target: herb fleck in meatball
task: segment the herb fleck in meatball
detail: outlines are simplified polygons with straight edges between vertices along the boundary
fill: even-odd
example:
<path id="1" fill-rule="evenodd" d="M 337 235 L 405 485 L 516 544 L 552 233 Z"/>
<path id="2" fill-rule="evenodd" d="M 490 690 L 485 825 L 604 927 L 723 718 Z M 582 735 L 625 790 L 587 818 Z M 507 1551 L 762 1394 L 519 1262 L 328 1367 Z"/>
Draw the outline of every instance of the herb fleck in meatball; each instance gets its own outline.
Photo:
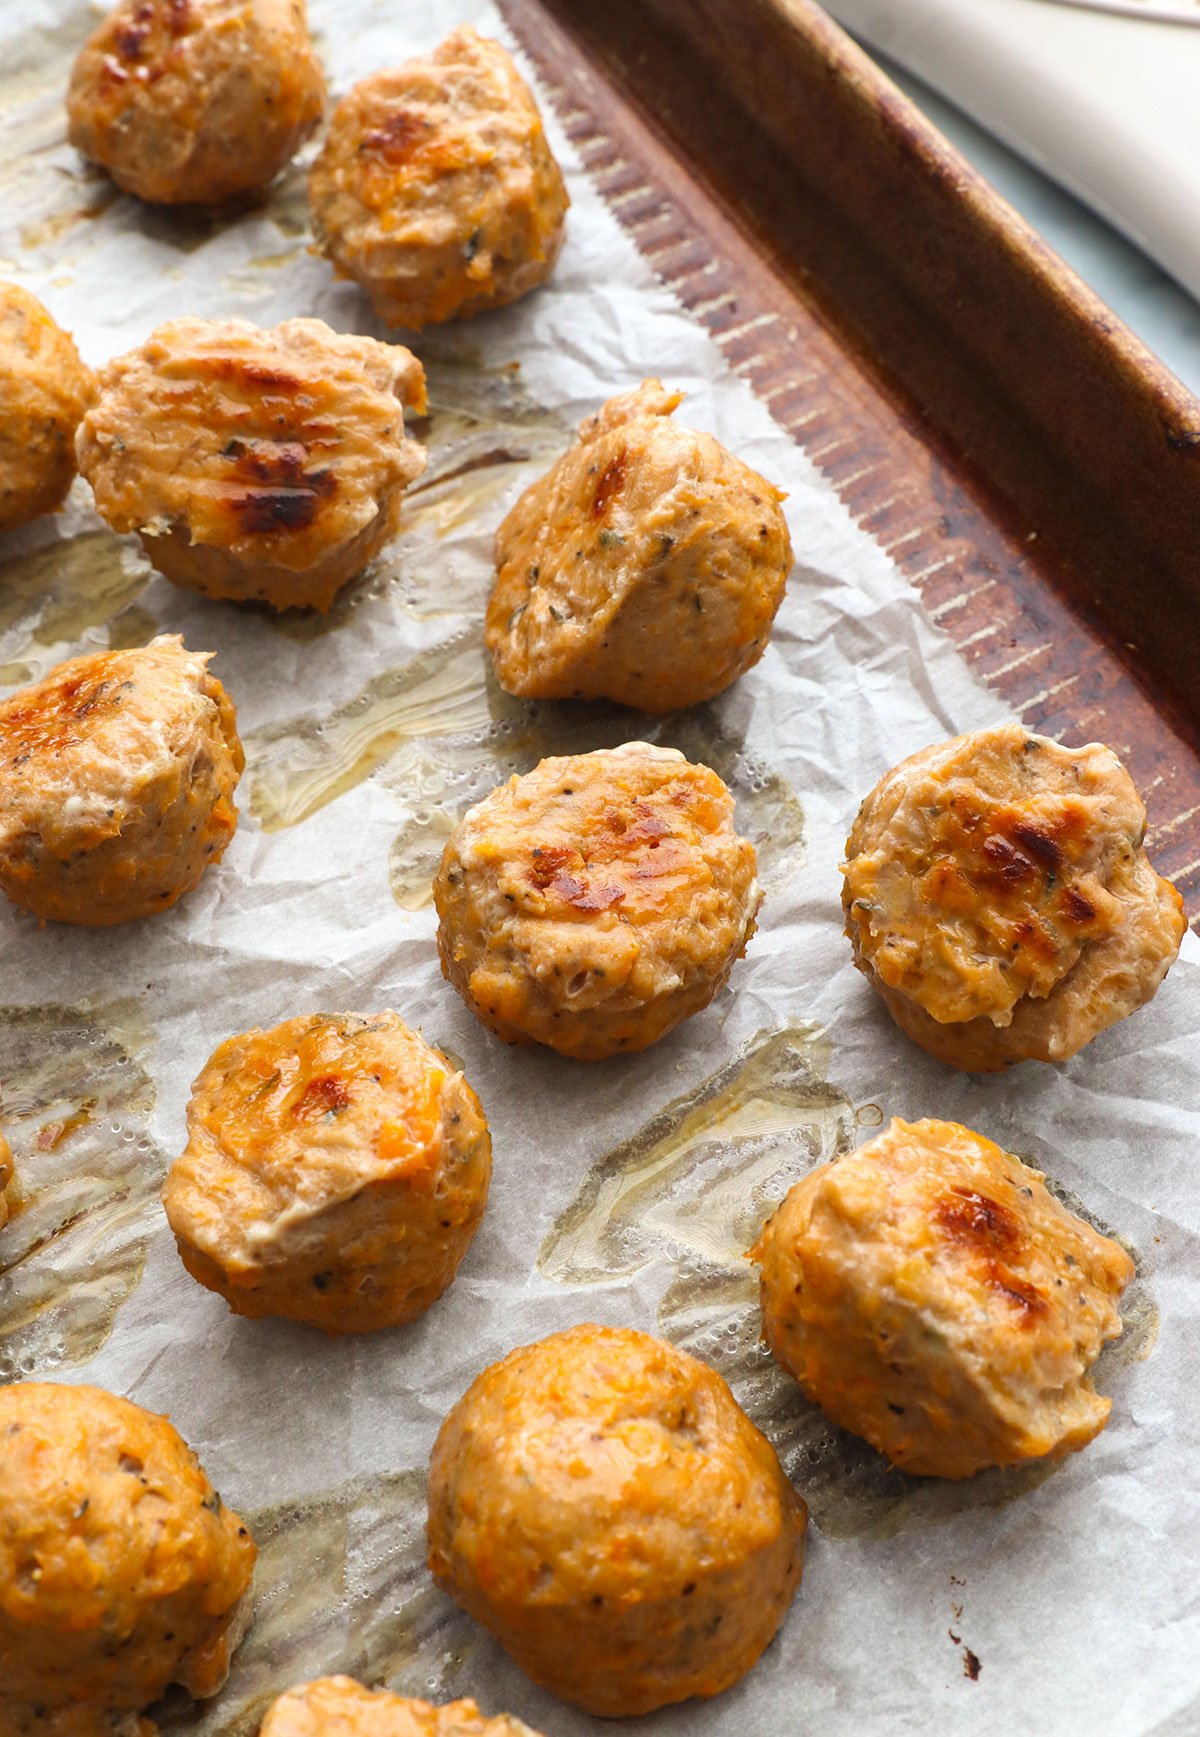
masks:
<path id="1" fill-rule="evenodd" d="M 76 473 L 75 434 L 92 389 L 92 376 L 80 358 L 71 337 L 59 327 L 36 298 L 16 285 L 0 282 L 0 532 L 13 529 L 61 506 Z"/>
<path id="2" fill-rule="evenodd" d="M 369 1691 L 348 1677 L 337 1676 L 301 1685 L 280 1696 L 268 1710 L 258 1737 L 539 1737 L 527 1725 L 510 1716 L 485 1717 L 473 1700 L 460 1700 L 440 1706 L 382 1691 Z"/>
<path id="3" fill-rule="evenodd" d="M 87 40 L 75 63 L 67 98 L 70 142 L 86 157 L 104 167 L 120 187 L 152 203 L 214 205 L 267 187 L 318 124 L 324 108 L 325 81 L 308 35 L 304 0 L 122 0 Z"/>
<path id="4" fill-rule="evenodd" d="M 513 302 L 548 279 L 560 249 L 568 200 L 560 171 L 546 141 L 537 105 L 506 50 L 465 26 L 453 32 L 433 53 L 361 80 L 337 107 L 310 179 L 310 201 L 317 240 L 341 273 L 363 285 L 380 317 L 392 325 L 415 329 Z"/>
<path id="5" fill-rule="evenodd" d="M 194 1455 L 167 1420 L 95 1387 L 24 1383 L 0 1388 L 0 1729 L 9 1737 L 87 1737 L 152 1731 L 137 1715 L 175 1683 L 199 1698 L 219 1690 L 247 1622 L 255 1546 L 238 1516 L 224 1507 Z"/>
<path id="6" fill-rule="evenodd" d="M 237 825 L 232 796 L 244 763 L 232 702 L 206 667 L 210 654 L 189 654 L 178 636 L 155 639 L 147 648 L 85 655 L 57 667 L 46 680 L 0 703 L 0 888 L 12 901 L 41 919 L 102 926 L 133 920 L 164 910 L 197 885 L 206 868 L 220 859 Z"/>
<path id="7" fill-rule="evenodd" d="M 115 530 L 139 532 L 148 557 L 169 579 L 219 598 L 263 600 L 278 609 L 306 606 L 328 611 L 338 591 L 370 561 L 396 529 L 403 490 L 424 470 L 425 452 L 405 433 L 404 408 L 424 412 L 424 371 L 408 349 L 335 333 L 320 320 L 294 319 L 266 331 L 246 322 L 186 318 L 160 326 L 140 349 L 109 363 L 99 376 L 99 392 L 79 432 L 79 467 L 94 489 L 97 509 Z"/>
<path id="8" fill-rule="evenodd" d="M 635 391 L 614 398 L 582 425 L 578 442 L 515 504 L 496 535 L 497 581 L 487 610 L 487 641 L 501 686 L 514 694 L 543 698 L 607 698 L 656 714 L 695 704 L 720 692 L 762 657 L 793 558 L 777 490 L 708 435 L 679 427 L 669 418 L 681 397 L 649 379 Z"/>
<path id="9" fill-rule="evenodd" d="M 568 1056 L 592 1060 L 646 1048 L 714 999 L 753 933 L 760 900 L 754 847 L 733 830 L 733 798 L 717 774 L 670 749 L 634 742 L 616 749 L 545 760 L 524 777 L 514 777 L 467 813 L 447 842 L 434 888 L 442 971 L 483 1023 L 507 1042 L 540 1042 Z"/>
<path id="10" fill-rule="evenodd" d="M 1098 743 L 1070 750 L 1012 723 L 965 735 L 914 754 L 886 775 L 862 804 L 848 840 L 843 901 L 856 962 L 907 1034 L 937 1058 L 967 1070 L 994 1071 L 1026 1058 L 1059 1062 L 1152 998 L 1178 952 L 1185 926 L 1180 895 L 1151 866 L 1143 849 L 1146 810 L 1117 756 Z"/>
<path id="11" fill-rule="evenodd" d="M 1095 1394 L 1087 1373 L 1105 1342 L 1123 1331 L 1116 1306 L 1135 1269 L 1125 1249 L 1078 1218 L 1048 1192 L 1041 1174 L 978 1133 L 952 1123 L 896 1121 L 859 1150 L 820 1167 L 796 1184 L 766 1226 L 752 1255 L 760 1266 L 765 1336 L 775 1356 L 837 1425 L 862 1436 L 906 1472 L 952 1478 L 1079 1450 L 1104 1428 L 1112 1402 Z"/>
<path id="12" fill-rule="evenodd" d="M 532 1679 L 570 1703 L 604 1716 L 636 1715 L 694 1696 L 716 1695 L 744 1676 L 768 1645 L 788 1610 L 802 1572 L 806 1513 L 769 1444 L 738 1407 L 726 1385 L 712 1369 L 645 1333 L 583 1325 L 515 1351 L 482 1373 L 447 1416 L 434 1449 L 429 1480 L 429 1565 L 437 1583 L 495 1636 Z"/>
<path id="13" fill-rule="evenodd" d="M 230 1038 L 217 1049 L 196 1082 L 188 1110 L 189 1146 L 169 1172 L 163 1193 L 166 1212 L 188 1272 L 246 1317 L 281 1316 L 310 1323 L 332 1334 L 372 1330 L 408 1321 L 426 1310 L 451 1284 L 482 1217 L 490 1179 L 491 1141 L 479 1102 L 462 1074 L 395 1016 L 387 1012 L 372 1017 L 314 1014 Z"/>

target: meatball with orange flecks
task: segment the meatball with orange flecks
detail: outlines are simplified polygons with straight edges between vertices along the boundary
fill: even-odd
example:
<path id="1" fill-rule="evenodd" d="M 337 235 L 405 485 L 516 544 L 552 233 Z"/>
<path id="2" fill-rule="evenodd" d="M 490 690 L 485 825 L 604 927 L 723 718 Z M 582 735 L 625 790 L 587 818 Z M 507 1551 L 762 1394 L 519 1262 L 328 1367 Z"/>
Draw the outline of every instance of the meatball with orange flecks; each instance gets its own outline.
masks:
<path id="1" fill-rule="evenodd" d="M 373 1016 L 314 1014 L 236 1036 L 220 1045 L 196 1081 L 188 1112 L 189 1144 L 168 1174 L 162 1198 L 187 1271 L 245 1317 L 281 1316 L 310 1323 L 334 1335 L 399 1325 L 425 1311 L 449 1287 L 481 1221 L 490 1180 L 491 1138 L 478 1100 L 460 1071 L 389 1011 Z"/>
<path id="2" fill-rule="evenodd" d="M 266 188 L 318 124 L 324 108 L 325 82 L 308 33 L 304 0 L 122 0 L 89 37 L 75 62 L 67 97 L 69 140 L 85 157 L 102 166 L 122 189 L 154 203 L 215 205 Z"/>
<path id="3" fill-rule="evenodd" d="M 440 1706 L 382 1691 L 370 1691 L 346 1676 L 323 1678 L 291 1689 L 271 1704 L 258 1737 L 538 1737 L 525 1723 L 508 1715 L 483 1716 L 474 1700 L 460 1700 Z"/>
<path id="4" fill-rule="evenodd" d="M 490 1631 L 535 1682 L 591 1714 L 626 1716 L 729 1688 L 752 1667 L 781 1625 L 802 1574 L 806 1512 L 769 1443 L 742 1412 L 723 1380 L 711 1368 L 646 1333 L 584 1324 L 517 1350 L 483 1372 L 445 1419 L 434 1448 L 429 1477 L 429 1566 L 438 1584 Z"/>
<path id="5" fill-rule="evenodd" d="M 679 427 L 670 418 L 681 396 L 648 379 L 636 390 L 614 398 L 581 426 L 578 442 L 516 502 L 497 532 L 497 579 L 487 612 L 486 638 L 500 685 L 515 694 L 540 698 L 606 698 L 656 714 L 699 703 L 720 692 L 762 657 L 793 558 L 779 491 L 707 434 Z"/>
<path id="6" fill-rule="evenodd" d="M 239 1516 L 224 1506 L 191 1451 L 167 1419 L 95 1387 L 20 1382 L 0 1389 L 0 1729 L 9 1737 L 123 1737 L 154 1730 L 137 1715 L 175 1683 L 199 1698 L 217 1693 L 248 1621 L 255 1546 Z"/>
<path id="7" fill-rule="evenodd" d="M 932 1055 L 966 1070 L 994 1071 L 1026 1058 L 1059 1062 L 1152 998 L 1179 950 L 1186 925 L 1179 893 L 1151 867 L 1143 847 L 1147 811 L 1114 752 L 1096 743 L 1072 750 L 1009 722 L 916 753 L 887 774 L 863 802 L 847 842 L 843 902 L 856 962 L 902 1028 Z"/>
<path id="8" fill-rule="evenodd" d="M 0 888 L 12 902 L 45 920 L 104 926 L 142 918 L 164 910 L 197 885 L 206 868 L 219 861 L 234 832 L 238 813 L 231 799 L 244 764 L 232 703 L 222 685 L 205 668 L 211 655 L 189 653 L 178 636 L 158 638 L 145 648 L 90 654 L 60 665 L 42 682 L 0 702 Z"/>
<path id="9" fill-rule="evenodd" d="M 685 1018 L 705 1008 L 722 987 L 753 933 L 760 900 L 754 847 L 733 829 L 733 797 L 716 773 L 671 749 L 633 742 L 615 749 L 544 760 L 526 776 L 512 778 L 466 814 L 447 842 L 434 888 L 442 971 L 485 1025 L 508 1043 L 539 1042 L 569 1056 L 592 1060 L 649 1047 Z"/>
<path id="10" fill-rule="evenodd" d="M 0 1132 L 0 1230 L 4 1227 L 10 1214 L 7 1192 L 13 1180 L 14 1172 L 11 1149 L 5 1136 Z"/>
<path id="11" fill-rule="evenodd" d="M 548 279 L 560 250 L 568 199 L 533 97 L 504 47 L 462 26 L 430 54 L 361 80 L 334 110 L 325 144 L 310 174 L 310 202 L 317 241 L 342 274 L 359 282 L 387 324 L 415 329 L 516 301 Z"/>
<path id="12" fill-rule="evenodd" d="M 305 606 L 327 611 L 338 591 L 363 569 L 396 530 L 403 490 L 425 469 L 424 451 L 405 433 L 404 408 L 421 415 L 425 407 L 424 371 L 408 349 L 335 333 L 320 320 L 294 319 L 266 331 L 241 320 L 212 321 L 186 317 L 159 327 L 140 349 L 110 362 L 99 376 L 99 392 L 79 430 L 79 465 L 95 492 L 97 509 L 115 530 L 139 532 L 148 557 L 169 579 L 219 598 L 265 601 L 277 609 Z"/>
<path id="13" fill-rule="evenodd" d="M 39 300 L 17 285 L 0 282 L 0 531 L 11 530 L 61 506 L 76 473 L 75 434 L 92 389 L 92 375 L 80 358 L 71 337 L 56 324 Z"/>
<path id="14" fill-rule="evenodd" d="M 760 1267 L 765 1337 L 775 1356 L 837 1425 L 864 1437 L 901 1469 L 923 1475 L 964 1478 L 983 1468 L 1061 1456 L 1084 1447 L 1105 1426 L 1112 1402 L 1096 1394 L 1087 1373 L 1105 1342 L 1123 1331 L 1116 1305 L 1135 1271 L 1126 1250 L 1072 1213 L 1047 1190 L 1042 1175 L 979 1134 L 951 1122 L 893 1120 L 885 1131 L 856 1151 L 815 1170 L 795 1185 L 764 1229 L 752 1254 Z"/>

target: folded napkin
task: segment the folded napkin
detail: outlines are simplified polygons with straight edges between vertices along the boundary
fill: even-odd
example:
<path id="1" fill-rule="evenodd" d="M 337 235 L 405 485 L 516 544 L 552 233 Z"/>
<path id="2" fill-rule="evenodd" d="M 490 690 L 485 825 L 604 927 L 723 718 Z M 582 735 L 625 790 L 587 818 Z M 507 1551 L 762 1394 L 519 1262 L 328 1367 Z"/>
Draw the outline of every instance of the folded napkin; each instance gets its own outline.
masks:
<path id="1" fill-rule="evenodd" d="M 1109 220 L 1198 297 L 1200 294 L 1200 27 L 1040 0 L 824 0 L 828 11 L 856 35 L 909 70 Z M 1193 12 L 1200 25 L 1200 0 Z"/>

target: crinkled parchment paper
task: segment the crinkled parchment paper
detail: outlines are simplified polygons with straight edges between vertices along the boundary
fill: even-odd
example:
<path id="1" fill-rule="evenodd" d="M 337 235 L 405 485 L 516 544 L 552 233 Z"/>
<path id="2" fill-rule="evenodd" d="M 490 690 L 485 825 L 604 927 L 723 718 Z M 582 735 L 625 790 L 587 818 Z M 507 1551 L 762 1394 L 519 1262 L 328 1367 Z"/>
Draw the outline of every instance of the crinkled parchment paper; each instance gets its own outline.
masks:
<path id="1" fill-rule="evenodd" d="M 423 1569 L 423 1468 L 440 1418 L 481 1367 L 514 1345 L 585 1318 L 655 1329 L 713 1361 L 775 1442 L 813 1511 L 809 1568 L 784 1632 L 733 1692 L 634 1724 L 654 1733 L 1029 1734 L 1200 1732 L 1200 1397 L 1194 1336 L 1200 1307 L 1200 965 L 1179 963 L 1155 1002 L 1062 1067 L 973 1080 L 934 1064 L 901 1037 L 851 967 L 838 907 L 840 851 L 858 799 L 901 754 L 1001 716 L 888 561 L 632 251 L 547 117 L 571 179 L 570 239 L 552 285 L 517 308 L 413 341 L 431 374 L 430 463 L 394 547 L 323 623 L 192 598 L 149 573 L 135 545 L 104 532 L 79 485 L 65 514 L 7 540 L 0 557 L 0 681 L 18 685 L 75 651 L 175 632 L 208 650 L 237 703 L 248 752 L 240 829 L 220 869 L 169 914 L 122 930 L 47 929 L 0 911 L 0 1117 L 12 1138 L 27 1203 L 0 1238 L 0 1375 L 95 1381 L 170 1414 L 259 1539 L 258 1618 L 222 1696 L 199 1711 L 178 1699 L 158 1712 L 167 1733 L 249 1734 L 267 1697 L 296 1679 L 339 1667 L 412 1693 L 471 1693 L 560 1737 L 610 1728 L 549 1701 L 433 1589 Z M 825 1424 L 758 1348 L 755 1296 L 743 1252 L 765 1214 L 809 1166 L 869 1135 L 891 1114 L 960 1118 L 1032 1160 L 1139 1254 L 1125 1341 L 1105 1355 L 1099 1381 L 1115 1397 L 1111 1425 L 1089 1450 L 1053 1471 L 944 1485 L 907 1479 Z M 289 1324 L 241 1322 L 183 1274 L 157 1203 L 158 1180 L 181 1141 L 189 1082 L 220 1038 L 306 1010 L 392 1007 L 462 1059 L 494 1127 L 496 1170 L 487 1218 L 452 1293 L 410 1329 L 336 1343 Z M 723 772 L 764 855 L 762 929 L 720 1001 L 647 1054 L 589 1067 L 491 1040 L 439 979 L 428 893 L 430 872 L 452 818 L 504 776 L 547 753 L 641 735 L 675 743 Z M 496 520 L 596 403 L 651 372 L 688 391 L 682 411 L 785 487 L 798 564 L 768 655 L 734 690 L 695 712 L 655 724 L 611 709 L 520 705 L 497 692 L 486 671 L 480 627 Z M 6 0 L 0 18 L 0 269 L 40 293 L 97 364 L 172 315 L 315 316 L 381 337 L 361 296 L 307 251 L 302 169 L 291 171 L 261 211 L 223 222 L 141 209 L 83 166 L 64 143 L 61 96 L 71 55 L 95 14 L 80 0 Z M 334 90 L 433 41 L 462 17 L 498 22 L 473 0 L 311 0 Z"/>

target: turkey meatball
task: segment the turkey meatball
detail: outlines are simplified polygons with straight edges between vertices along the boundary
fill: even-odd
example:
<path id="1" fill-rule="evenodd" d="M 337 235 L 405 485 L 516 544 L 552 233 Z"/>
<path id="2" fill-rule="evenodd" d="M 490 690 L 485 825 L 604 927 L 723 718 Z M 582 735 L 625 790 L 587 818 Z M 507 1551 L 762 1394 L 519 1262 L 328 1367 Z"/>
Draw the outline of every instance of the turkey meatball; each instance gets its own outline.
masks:
<path id="1" fill-rule="evenodd" d="M 118 532 L 138 531 L 150 561 L 169 579 L 214 597 L 328 611 L 338 591 L 370 561 L 396 529 L 403 490 L 425 469 L 425 452 L 405 434 L 404 407 L 424 413 L 424 370 L 408 350 L 363 337 L 339 335 L 317 319 L 294 319 L 266 331 L 241 320 L 212 321 L 186 317 L 159 327 L 141 348 L 109 363 L 99 376 L 99 393 L 78 433 L 79 467 L 93 487 L 98 511 Z"/>
<path id="2" fill-rule="evenodd" d="M 76 472 L 75 434 L 92 389 L 92 375 L 80 358 L 71 337 L 57 325 L 37 298 L 12 283 L 0 283 L 0 532 L 14 529 L 62 505 Z"/>
<path id="3" fill-rule="evenodd" d="M 806 1512 L 767 1441 L 738 1407 L 724 1381 L 707 1366 L 644 1333 L 583 1324 L 516 1351 L 482 1373 L 446 1418 L 435 1445 L 429 1479 L 429 1566 L 439 1585 L 486 1627 L 535 1681 L 565 1701 L 602 1716 L 636 1715 L 694 1696 L 715 1696 L 750 1670 L 783 1622 L 802 1573 Z"/>
<path id="4" fill-rule="evenodd" d="M 549 278 L 561 246 L 568 198 L 532 95 L 509 55 L 500 45 L 462 26 L 430 54 L 360 81 L 334 111 L 324 146 L 311 172 L 309 190 L 314 229 L 320 246 L 340 272 L 363 286 L 379 316 L 390 325 L 415 329 L 516 301 Z"/>
<path id="5" fill-rule="evenodd" d="M 13 1180 L 14 1173 L 11 1149 L 5 1136 L 0 1132 L 0 1230 L 7 1223 L 10 1213 L 10 1206 L 7 1192 Z"/>
<path id="6" fill-rule="evenodd" d="M 286 1692 L 269 1707 L 258 1737 L 539 1737 L 527 1725 L 510 1716 L 485 1717 L 473 1700 L 460 1700 L 439 1707 L 383 1691 L 369 1691 L 346 1676 L 319 1679 Z"/>
<path id="7" fill-rule="evenodd" d="M 158 638 L 145 648 L 85 655 L 58 666 L 47 679 L 0 702 L 0 888 L 16 904 L 40 918 L 102 927 L 163 911 L 197 885 L 206 868 L 220 859 L 236 827 L 237 812 L 231 799 L 244 764 L 232 703 L 221 684 L 206 669 L 210 654 L 190 654 L 178 636 Z"/>
<path id="8" fill-rule="evenodd" d="M 1147 811 L 1113 751 L 1097 744 L 1069 750 L 1012 722 L 960 737 L 913 755 L 885 776 L 861 805 L 847 844 L 843 902 L 856 962 L 907 1034 L 938 1059 L 971 1071 L 995 1071 L 1027 1058 L 1059 1062 L 1152 998 L 1178 952 L 1185 928 L 1181 895 L 1154 871 L 1143 848 Z"/>
<path id="9" fill-rule="evenodd" d="M 75 62 L 67 97 L 69 140 L 85 157 L 102 166 L 122 189 L 153 203 L 214 205 L 266 188 L 318 124 L 324 109 L 325 81 L 308 35 L 304 0 L 122 0 L 90 36 Z"/>
<path id="10" fill-rule="evenodd" d="M 497 581 L 487 611 L 486 635 L 498 681 L 510 693 L 540 698 L 606 698 L 656 714 L 695 704 L 721 691 L 762 657 L 793 559 L 779 492 L 710 436 L 679 427 L 669 419 L 681 396 L 648 379 L 636 390 L 614 398 L 581 426 L 578 442 L 513 507 L 496 534 Z"/>
<path id="11" fill-rule="evenodd" d="M 753 933 L 760 900 L 754 847 L 733 830 L 733 797 L 716 773 L 666 748 L 633 742 L 615 749 L 545 760 L 525 776 L 512 778 L 467 813 L 447 842 L 434 887 L 442 972 L 485 1025 L 509 1043 L 540 1042 L 568 1056 L 591 1060 L 646 1048 L 714 999 Z"/>
<path id="12" fill-rule="evenodd" d="M 136 1716 L 175 1683 L 200 1698 L 220 1689 L 248 1619 L 255 1546 L 237 1514 L 224 1507 L 194 1455 L 167 1420 L 95 1387 L 25 1383 L 0 1388 L 0 1726 L 8 1737 L 132 1737 L 153 1729 Z"/>
<path id="13" fill-rule="evenodd" d="M 985 1468 L 1059 1457 L 1084 1447 L 1105 1427 L 1112 1401 L 1095 1394 L 1087 1373 L 1105 1342 L 1123 1331 L 1116 1304 L 1135 1273 L 1123 1247 L 1073 1214 L 1048 1192 L 1041 1175 L 991 1141 L 957 1124 L 928 1120 L 910 1124 L 898 1120 L 856 1152 L 820 1167 L 796 1184 L 766 1226 L 751 1256 L 759 1263 L 765 1336 L 774 1355 L 837 1425 L 860 1435 L 905 1472 L 960 1479 Z"/>
<path id="14" fill-rule="evenodd" d="M 220 1045 L 197 1080 L 188 1109 L 189 1144 L 168 1174 L 162 1198 L 187 1271 L 245 1317 L 281 1316 L 310 1323 L 331 1334 L 366 1331 L 406 1322 L 425 1311 L 450 1285 L 482 1218 L 490 1180 L 491 1140 L 479 1101 L 461 1073 L 390 1011 L 374 1016 L 313 1014 L 233 1037 Z"/>

